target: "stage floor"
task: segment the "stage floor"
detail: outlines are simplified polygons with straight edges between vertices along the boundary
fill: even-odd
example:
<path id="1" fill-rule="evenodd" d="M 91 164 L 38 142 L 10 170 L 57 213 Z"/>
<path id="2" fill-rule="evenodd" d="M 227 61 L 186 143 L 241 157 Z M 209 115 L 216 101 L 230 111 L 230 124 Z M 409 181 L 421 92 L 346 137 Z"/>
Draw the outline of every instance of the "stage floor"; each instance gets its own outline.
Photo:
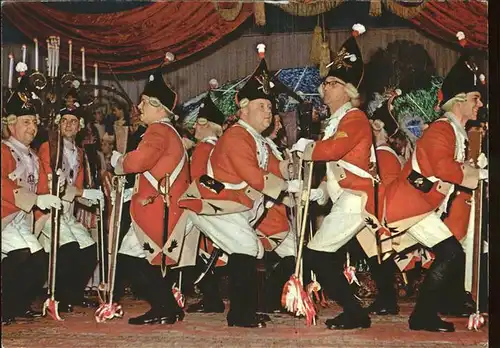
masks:
<path id="1" fill-rule="evenodd" d="M 50 318 L 42 318 L 31 321 L 18 321 L 18 323 L 2 327 L 2 342 L 4 348 L 23 347 L 110 347 L 156 348 L 161 347 L 320 347 L 424 347 L 428 348 L 441 347 L 488 347 L 488 326 L 483 327 L 479 332 L 466 330 L 467 319 L 455 318 L 449 320 L 454 322 L 457 331 L 453 333 L 434 333 L 409 331 L 407 321 L 414 303 L 407 301 L 400 301 L 401 313 L 397 316 L 382 317 L 372 316 L 372 328 L 343 331 L 326 330 L 324 321 L 339 313 L 339 307 L 333 303 L 319 313 L 318 325 L 307 328 L 304 319 L 299 319 L 283 314 L 271 316 L 272 320 L 265 329 L 228 328 L 223 314 L 187 314 L 184 321 L 173 325 L 133 326 L 127 324 L 128 318 L 142 314 L 148 309 L 148 305 L 143 301 L 127 299 L 123 303 L 125 317 L 97 325 L 94 319 L 93 310 L 76 308 L 74 313 L 63 314 L 64 322 L 56 322 Z"/>

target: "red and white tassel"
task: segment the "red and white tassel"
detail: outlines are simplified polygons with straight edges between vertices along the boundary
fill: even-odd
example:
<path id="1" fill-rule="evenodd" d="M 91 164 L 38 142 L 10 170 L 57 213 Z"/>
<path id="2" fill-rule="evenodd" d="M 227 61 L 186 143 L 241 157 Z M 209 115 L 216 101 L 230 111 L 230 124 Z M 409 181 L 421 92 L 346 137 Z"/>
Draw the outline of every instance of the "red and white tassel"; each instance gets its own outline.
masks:
<path id="1" fill-rule="evenodd" d="M 355 273 L 356 272 L 356 268 L 355 267 L 350 265 L 350 257 L 349 253 L 346 253 L 346 264 L 343 272 L 349 284 L 356 283 L 359 287 L 360 285 Z"/>
<path id="2" fill-rule="evenodd" d="M 185 306 L 185 298 L 181 291 L 182 281 L 182 270 L 179 274 L 179 287 L 176 286 L 176 284 L 175 282 L 172 286 L 172 292 L 177 303 L 180 308 L 183 309 Z"/>
<path id="3" fill-rule="evenodd" d="M 469 318 L 467 327 L 469 330 L 473 330 L 477 331 L 485 324 L 485 320 L 483 316 L 478 312 L 475 313 L 470 315 Z"/>

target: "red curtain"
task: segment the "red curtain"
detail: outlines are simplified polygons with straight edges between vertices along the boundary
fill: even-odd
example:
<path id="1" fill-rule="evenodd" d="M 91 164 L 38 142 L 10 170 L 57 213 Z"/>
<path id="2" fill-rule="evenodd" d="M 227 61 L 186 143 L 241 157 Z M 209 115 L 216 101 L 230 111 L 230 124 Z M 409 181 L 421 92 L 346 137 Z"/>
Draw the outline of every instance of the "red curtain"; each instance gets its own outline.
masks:
<path id="1" fill-rule="evenodd" d="M 30 38 L 38 38 L 40 46 L 46 47 L 44 40 L 53 35 L 61 38 L 60 56 L 62 60 L 68 61 L 68 39 L 73 41 L 73 62 L 81 67 L 81 57 L 80 48 L 85 46 L 86 64 L 90 68 L 95 62 L 106 71 L 109 64 L 116 73 L 126 74 L 150 71 L 158 66 L 166 52 L 172 52 L 179 61 L 209 46 L 237 28 L 253 13 L 253 4 L 244 4 L 239 15 L 232 21 L 227 21 L 222 18 L 211 2 L 193 2 L 157 2 L 134 9 L 120 12 L 105 14 L 76 14 L 55 10 L 41 3 L 17 3 L 11 2 L 2 6 L 2 12 L 20 31 Z"/>
<path id="2" fill-rule="evenodd" d="M 73 39 L 73 62 L 81 66 L 81 55 L 78 50 L 83 46 L 86 51 L 86 62 L 89 67 L 96 63 L 103 67 L 105 73 L 108 63 L 116 73 L 125 74 L 150 71 L 158 66 L 167 50 L 174 53 L 177 60 L 181 60 L 209 46 L 237 28 L 253 13 L 253 4 L 246 3 L 234 21 L 228 22 L 221 17 L 211 2 L 192 1 L 186 2 L 156 2 L 131 10 L 107 14 L 75 14 L 56 10 L 41 3 L 8 3 L 2 6 L 3 14 L 21 31 L 30 38 L 38 37 L 42 46 L 46 44 L 43 40 L 52 35 L 61 36 L 61 56 L 64 61 L 68 59 L 67 40 Z M 450 0 L 452 1 L 429 1 L 419 14 L 409 20 L 422 30 L 437 38 L 456 43 L 455 32 L 464 31 L 470 47 L 487 51 L 487 4 L 477 1 Z"/>
<path id="3" fill-rule="evenodd" d="M 459 44 L 455 36 L 458 31 L 464 32 L 468 43 L 468 47 L 484 50 L 488 49 L 488 8 L 486 3 L 476 1 L 451 0 L 453 1 L 428 1 L 426 5 L 418 15 L 408 20 L 416 25 L 422 30 L 440 39 Z"/>

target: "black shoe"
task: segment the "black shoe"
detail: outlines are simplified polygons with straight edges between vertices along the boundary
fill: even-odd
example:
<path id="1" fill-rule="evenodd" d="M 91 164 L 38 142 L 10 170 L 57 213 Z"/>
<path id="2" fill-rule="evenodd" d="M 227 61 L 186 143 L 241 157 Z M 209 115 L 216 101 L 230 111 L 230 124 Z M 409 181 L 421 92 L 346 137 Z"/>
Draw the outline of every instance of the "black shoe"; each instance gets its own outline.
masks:
<path id="1" fill-rule="evenodd" d="M 178 321 L 183 321 L 185 315 L 184 311 L 181 311 L 177 313 L 172 313 L 160 315 L 158 324 L 167 324 L 171 325 L 177 322 Z"/>
<path id="2" fill-rule="evenodd" d="M 2 326 L 11 325 L 9 324 L 15 323 L 15 318 L 13 317 L 2 317 Z"/>
<path id="3" fill-rule="evenodd" d="M 42 312 L 38 311 L 35 311 L 29 308 L 18 315 L 15 317 L 18 317 L 28 319 L 32 319 L 42 317 Z"/>
<path id="4" fill-rule="evenodd" d="M 367 316 L 355 316 L 347 315 L 344 313 L 342 313 L 336 317 L 332 319 L 328 319 L 325 323 L 328 329 L 343 329 L 368 328 L 371 326 L 371 319 Z"/>
<path id="5" fill-rule="evenodd" d="M 227 321 L 229 327 L 237 326 L 235 327 L 257 328 L 265 328 L 266 324 L 264 320 L 260 320 L 263 318 L 257 314 L 250 318 L 238 317 L 229 313 L 228 312 Z"/>
<path id="6" fill-rule="evenodd" d="M 139 317 L 131 318 L 127 321 L 131 325 L 141 325 L 164 324 L 173 324 L 178 321 L 182 321 L 184 318 L 184 312 L 182 311 L 175 313 L 168 313 L 161 311 L 151 309 L 151 310 L 140 316 Z"/>
<path id="7" fill-rule="evenodd" d="M 395 315 L 399 314 L 399 307 L 394 303 L 391 304 L 385 303 L 377 299 L 367 308 L 367 310 L 369 314 L 378 315 Z"/>
<path id="8" fill-rule="evenodd" d="M 444 321 L 437 316 L 433 317 L 427 317 L 411 315 L 409 321 L 409 326 L 410 330 L 422 330 L 434 332 L 454 332 L 455 330 L 454 324 Z"/>
<path id="9" fill-rule="evenodd" d="M 160 319 L 160 317 L 152 309 L 147 312 L 137 317 L 131 318 L 128 321 L 129 324 L 134 325 L 140 325 L 155 324 L 159 323 Z"/>
<path id="10" fill-rule="evenodd" d="M 468 317 L 472 314 L 476 312 L 474 308 L 469 308 L 464 306 L 460 306 L 458 307 L 441 310 L 440 313 L 441 314 L 445 316 L 456 317 L 461 317 L 463 318 Z"/>
<path id="11" fill-rule="evenodd" d="M 223 313 L 225 309 L 224 303 L 222 301 L 218 303 L 207 305 L 209 304 L 205 304 L 203 300 L 196 303 L 189 305 L 186 311 L 186 312 L 191 313 Z"/>
<path id="12" fill-rule="evenodd" d="M 287 313 L 287 311 L 279 304 L 280 305 L 270 306 L 264 306 L 262 312 L 262 313 L 277 314 Z"/>
<path id="13" fill-rule="evenodd" d="M 263 322 L 270 322 L 271 320 L 270 316 L 268 314 L 262 313 L 257 313 L 256 316 L 258 321 Z"/>

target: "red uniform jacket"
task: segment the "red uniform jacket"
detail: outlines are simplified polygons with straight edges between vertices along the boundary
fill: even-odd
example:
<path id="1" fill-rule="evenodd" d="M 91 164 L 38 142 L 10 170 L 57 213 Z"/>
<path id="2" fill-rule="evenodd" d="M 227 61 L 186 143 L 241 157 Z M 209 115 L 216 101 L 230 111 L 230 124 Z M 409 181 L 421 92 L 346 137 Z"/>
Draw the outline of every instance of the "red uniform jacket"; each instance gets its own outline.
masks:
<path id="1" fill-rule="evenodd" d="M 40 162 L 44 169 L 47 174 L 52 174 L 52 169 L 50 161 L 50 151 L 49 142 L 45 142 L 40 146 L 39 153 Z M 79 163 L 78 172 L 73 186 L 81 190 L 83 189 L 84 183 L 84 154 L 81 148 L 77 147 Z M 74 188 L 66 186 L 66 191 L 63 199 L 68 201 L 72 201 L 74 197 L 75 192 Z"/>
<path id="2" fill-rule="evenodd" d="M 215 145 L 208 142 L 199 142 L 195 147 L 192 154 L 190 167 L 191 181 L 195 181 L 207 173 L 207 165 L 210 154 Z M 200 238 L 199 247 L 201 251 L 200 252 L 208 257 L 214 250 L 213 243 L 209 238 L 202 234 Z M 220 257 L 216 263 L 216 267 L 223 266 L 226 264 Z"/>
<path id="3" fill-rule="evenodd" d="M 460 241 L 466 236 L 468 230 L 470 219 L 470 213 L 472 205 L 472 200 L 473 198 L 471 193 L 460 191 L 452 202 L 447 216 L 445 217 L 444 222 L 456 238 Z"/>
<path id="4" fill-rule="evenodd" d="M 257 146 L 253 137 L 247 130 L 238 124 L 235 124 L 220 137 L 210 159 L 213 170 L 213 178 L 223 183 L 235 184 L 248 183 L 241 189 L 223 189 L 218 193 L 200 184 L 198 180 L 194 181 L 190 188 L 179 201 L 180 206 L 191 210 L 198 214 L 215 215 L 219 213 L 223 214 L 251 209 L 256 198 L 256 192 L 264 194 L 277 199 L 285 185 L 280 169 L 280 161 L 273 156 L 268 144 L 266 146 L 269 153 L 267 170 L 258 167 Z M 278 176 L 272 173 L 279 173 Z"/>
<path id="5" fill-rule="evenodd" d="M 372 144 L 372 128 L 364 112 L 358 109 L 354 109 L 347 112 L 338 125 L 336 133 L 329 139 L 318 141 L 308 146 L 304 152 L 304 159 L 316 161 L 336 161 L 343 160 L 369 172 L 371 148 Z M 350 172 L 345 169 L 345 177 L 339 180 L 339 186 L 345 189 L 364 192 L 367 196 L 367 200 L 365 208 L 369 214 L 374 214 L 374 188 L 371 178 L 363 178 Z M 383 185 L 379 186 L 379 197 L 383 197 Z"/>
<path id="6" fill-rule="evenodd" d="M 393 153 L 387 150 L 383 150 L 378 147 L 376 151 L 377 157 L 377 162 L 379 170 L 380 178 L 383 185 L 387 187 L 391 183 L 400 175 L 402 169 L 402 165 L 397 156 Z M 383 146 L 389 146 L 388 144 Z"/>
<path id="7" fill-rule="evenodd" d="M 431 123 L 417 143 L 416 148 L 416 156 L 422 175 L 426 177 L 434 176 L 441 180 L 434 183 L 431 190 L 426 193 L 419 190 L 412 186 L 407 178 L 412 170 L 412 163 L 411 158 L 405 165 L 400 176 L 389 185 L 386 190 L 386 220 L 389 226 L 398 231 L 404 230 L 410 227 L 438 208 L 444 200 L 449 184 L 456 184 L 473 189 L 478 185 L 478 170 L 466 164 L 455 161 L 455 134 L 451 125 L 445 121 Z"/>
<path id="8" fill-rule="evenodd" d="M 4 219 L 22 210 L 29 212 L 32 210 L 36 202 L 38 194 L 48 194 L 48 186 L 47 175 L 44 170 L 43 166 L 39 165 L 39 173 L 36 193 L 31 192 L 26 188 L 19 185 L 18 180 L 14 181 L 9 178 L 9 176 L 16 168 L 17 164 L 8 146 L 2 143 L 1 148 L 1 211 L 2 227 L 4 224 Z"/>
<path id="9" fill-rule="evenodd" d="M 290 228 L 285 204 L 276 201 L 269 209 L 268 207 L 266 214 L 256 227 L 256 229 L 266 237 L 271 237 L 281 233 L 282 235 L 271 243 L 270 238 L 260 237 L 261 241 L 266 251 L 271 251 L 275 248 L 277 243 L 281 242 L 286 236 Z M 272 174 L 279 176 L 281 175 L 279 168 L 273 167 L 272 169 Z M 270 153 L 270 157 L 274 157 L 278 160 L 272 153 Z"/>
<path id="10" fill-rule="evenodd" d="M 193 151 L 192 155 L 190 168 L 191 176 L 191 181 L 198 179 L 203 175 L 207 173 L 207 164 L 209 156 L 214 146 L 213 144 L 206 142 L 199 142 Z"/>
<path id="11" fill-rule="evenodd" d="M 141 173 L 149 171 L 154 178 L 164 186 L 165 184 L 163 179 L 167 173 L 171 174 L 180 162 L 186 153 L 180 138 L 171 126 L 160 123 L 154 123 L 149 125 L 140 142 L 137 149 L 124 155 L 115 168 L 117 174 Z M 150 244 L 145 250 L 149 250 L 154 257 L 148 259 L 151 264 L 161 265 L 161 250 L 164 246 L 163 240 L 164 224 L 164 204 L 163 195 L 159 195 L 156 187 L 152 186 L 145 176 L 141 174 L 136 180 L 134 191 L 131 201 L 131 216 L 133 221 L 142 233 L 144 244 Z M 168 236 L 170 236 L 181 216 L 182 210 L 176 203 L 181 195 L 188 188 L 190 179 L 188 159 L 186 159 L 178 176 L 174 182 L 170 182 L 169 195 Z M 172 240 L 168 249 L 173 250 L 181 247 L 178 240 Z M 175 260 L 167 258 L 167 264 L 176 264 Z"/>

